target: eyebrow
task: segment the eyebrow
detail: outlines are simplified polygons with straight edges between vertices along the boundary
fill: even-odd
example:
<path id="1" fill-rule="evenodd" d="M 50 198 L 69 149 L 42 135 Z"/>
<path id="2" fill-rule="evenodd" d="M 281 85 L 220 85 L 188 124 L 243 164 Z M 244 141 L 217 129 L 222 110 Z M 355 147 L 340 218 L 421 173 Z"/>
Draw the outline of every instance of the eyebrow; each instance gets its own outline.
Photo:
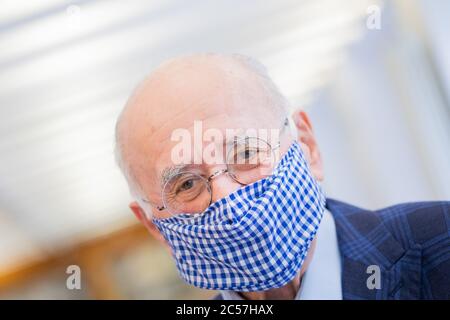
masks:
<path id="1" fill-rule="evenodd" d="M 161 180 L 160 185 L 161 183 L 161 188 L 164 188 L 165 184 L 175 175 L 180 173 L 184 171 L 188 168 L 193 166 L 190 164 L 184 164 L 182 165 L 176 165 L 168 167 L 162 170 L 161 175 Z"/>

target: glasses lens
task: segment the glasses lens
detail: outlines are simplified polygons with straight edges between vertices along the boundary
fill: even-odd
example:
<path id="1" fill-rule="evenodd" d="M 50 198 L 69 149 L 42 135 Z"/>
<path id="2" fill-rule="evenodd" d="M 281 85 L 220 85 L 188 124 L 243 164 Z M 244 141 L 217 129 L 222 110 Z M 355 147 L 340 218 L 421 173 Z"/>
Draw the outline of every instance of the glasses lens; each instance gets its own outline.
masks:
<path id="1" fill-rule="evenodd" d="M 165 185 L 163 192 L 163 201 L 169 212 L 173 214 L 188 213 L 199 213 L 204 211 L 209 205 L 211 201 L 211 191 L 207 180 L 201 176 L 193 173 L 181 173 L 173 176 Z"/>
<path id="2" fill-rule="evenodd" d="M 229 150 L 227 157 L 227 164 L 230 175 L 237 181 L 242 184 L 249 184 L 261 179 L 271 174 L 272 172 L 274 160 L 274 155 L 272 149 L 268 143 L 261 139 L 248 137 L 235 141 L 231 150 Z"/>

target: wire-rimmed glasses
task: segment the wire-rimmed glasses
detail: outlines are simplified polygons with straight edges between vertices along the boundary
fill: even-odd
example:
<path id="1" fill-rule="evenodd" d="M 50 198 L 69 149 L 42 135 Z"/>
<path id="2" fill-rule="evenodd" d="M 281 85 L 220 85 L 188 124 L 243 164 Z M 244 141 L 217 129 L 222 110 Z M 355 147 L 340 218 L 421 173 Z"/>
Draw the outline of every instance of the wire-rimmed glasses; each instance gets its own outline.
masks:
<path id="1" fill-rule="evenodd" d="M 163 186 L 162 191 L 162 196 L 163 206 L 155 206 L 159 211 L 166 210 L 172 215 L 182 214 L 196 214 L 201 213 L 207 209 L 212 203 L 212 180 L 221 175 L 225 174 L 238 183 L 244 186 L 255 182 L 271 174 L 278 158 L 275 151 L 280 147 L 280 142 L 273 146 L 263 139 L 255 137 L 245 137 L 235 139 L 226 154 L 225 164 L 225 168 L 217 171 L 207 177 L 199 173 L 189 171 L 181 172 L 172 175 Z"/>

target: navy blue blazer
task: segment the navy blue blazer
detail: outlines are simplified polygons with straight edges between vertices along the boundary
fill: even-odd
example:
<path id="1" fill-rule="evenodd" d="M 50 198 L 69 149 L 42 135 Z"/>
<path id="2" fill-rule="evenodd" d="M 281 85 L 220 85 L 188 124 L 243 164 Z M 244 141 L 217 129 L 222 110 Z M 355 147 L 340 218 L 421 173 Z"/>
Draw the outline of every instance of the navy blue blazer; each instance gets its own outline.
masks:
<path id="1" fill-rule="evenodd" d="M 344 299 L 450 299 L 450 202 L 422 202 L 401 204 L 383 209 L 373 211 L 360 208 L 331 199 L 327 199 L 327 209 L 334 215 L 342 266 L 342 290 Z M 372 273 L 367 268 L 372 265 L 379 266 L 381 288 L 368 289 L 367 282 Z M 219 294 L 215 299 L 223 299 Z"/>

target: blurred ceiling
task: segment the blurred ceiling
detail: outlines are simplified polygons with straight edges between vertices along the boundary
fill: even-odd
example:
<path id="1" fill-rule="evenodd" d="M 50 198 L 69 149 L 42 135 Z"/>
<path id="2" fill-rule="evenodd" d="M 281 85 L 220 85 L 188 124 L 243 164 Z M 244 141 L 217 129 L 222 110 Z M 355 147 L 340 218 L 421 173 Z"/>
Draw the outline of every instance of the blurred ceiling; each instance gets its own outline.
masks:
<path id="1" fill-rule="evenodd" d="M 0 15 L 0 268 L 34 256 L 38 256 L 120 227 L 134 220 L 126 207 L 129 200 L 127 187 L 113 161 L 113 133 L 115 120 L 133 86 L 161 61 L 171 56 L 198 51 L 238 52 L 256 57 L 264 63 L 284 93 L 298 105 L 306 103 L 314 90 L 325 85 L 344 58 L 349 45 L 364 33 L 368 7 L 379 2 L 371 0 L 329 0 L 245 1 L 229 0 L 213 1 L 149 0 L 117 1 L 110 0 L 82 1 L 41 0 L 19 5 L 13 0 L 3 0 Z"/>

